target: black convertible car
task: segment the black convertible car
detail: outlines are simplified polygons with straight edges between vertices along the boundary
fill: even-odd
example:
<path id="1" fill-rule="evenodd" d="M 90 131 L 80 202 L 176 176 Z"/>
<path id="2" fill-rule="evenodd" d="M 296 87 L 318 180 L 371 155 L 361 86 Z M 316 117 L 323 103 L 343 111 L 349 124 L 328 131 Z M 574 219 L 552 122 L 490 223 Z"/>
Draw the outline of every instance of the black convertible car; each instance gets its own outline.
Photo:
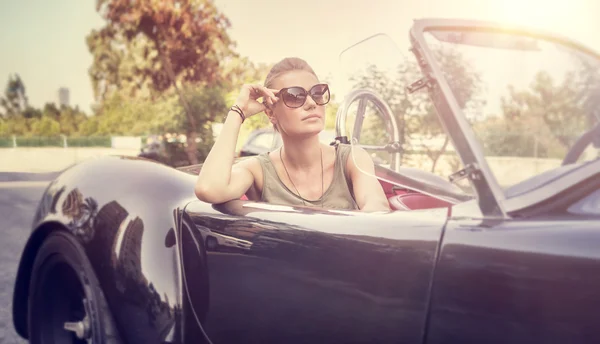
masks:
<path id="1" fill-rule="evenodd" d="M 392 62 L 404 66 L 399 75 L 393 67 L 387 74 L 392 81 L 415 76 L 407 86 L 381 96 L 370 88 L 349 91 L 337 115 L 337 140 L 372 151 L 382 159 L 375 169 L 394 211 L 379 213 L 287 206 L 239 200 L 213 206 L 197 200 L 193 190 L 200 165 L 177 169 L 138 158 L 112 157 L 85 162 L 68 169 L 49 185 L 35 213 L 31 236 L 23 250 L 14 291 L 13 314 L 15 330 L 32 343 L 590 343 L 600 343 L 600 328 L 596 322 L 600 309 L 600 161 L 598 157 L 600 102 L 600 54 L 557 35 L 522 28 L 474 21 L 427 19 L 415 21 L 410 31 L 411 55 Z M 425 134 L 409 136 L 410 129 L 423 130 L 429 114 L 436 114 L 441 137 L 449 136 L 433 167 L 425 164 L 433 154 L 407 154 L 405 137 L 424 140 Z M 380 71 L 391 60 L 385 51 L 372 49 L 389 38 L 378 34 L 343 52 L 341 66 L 357 73 L 380 57 Z"/>

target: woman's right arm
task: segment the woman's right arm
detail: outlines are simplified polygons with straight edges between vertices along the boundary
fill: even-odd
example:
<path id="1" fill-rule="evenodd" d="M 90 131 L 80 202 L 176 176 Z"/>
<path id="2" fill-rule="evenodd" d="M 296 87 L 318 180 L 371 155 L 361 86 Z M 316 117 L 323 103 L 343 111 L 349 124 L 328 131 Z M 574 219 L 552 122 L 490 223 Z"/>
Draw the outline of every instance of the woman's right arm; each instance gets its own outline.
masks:
<path id="1" fill-rule="evenodd" d="M 239 114 L 233 111 L 229 111 L 220 133 L 204 162 L 195 185 L 195 194 L 200 200 L 210 203 L 220 203 L 239 198 L 247 192 L 254 180 L 253 174 L 249 170 L 249 161 L 242 161 L 234 166 L 235 150 L 242 120 Z M 235 103 L 240 107 L 247 118 L 264 110 L 264 105 L 258 102 L 257 98 L 264 97 L 268 99 L 267 103 L 272 103 L 277 100 L 272 91 L 258 85 L 244 85 Z"/>

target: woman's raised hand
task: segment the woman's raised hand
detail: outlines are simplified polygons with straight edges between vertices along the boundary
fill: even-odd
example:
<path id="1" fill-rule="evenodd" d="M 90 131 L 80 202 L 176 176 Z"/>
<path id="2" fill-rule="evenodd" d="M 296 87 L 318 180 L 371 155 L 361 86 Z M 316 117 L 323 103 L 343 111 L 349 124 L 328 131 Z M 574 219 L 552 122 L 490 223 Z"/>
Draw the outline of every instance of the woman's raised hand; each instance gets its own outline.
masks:
<path id="1" fill-rule="evenodd" d="M 252 116 L 265 110 L 265 105 L 257 100 L 262 97 L 265 103 L 271 106 L 279 100 L 275 95 L 276 89 L 270 89 L 257 84 L 244 84 L 242 87 L 236 101 L 235 105 L 239 106 L 243 112 L 246 118 Z"/>

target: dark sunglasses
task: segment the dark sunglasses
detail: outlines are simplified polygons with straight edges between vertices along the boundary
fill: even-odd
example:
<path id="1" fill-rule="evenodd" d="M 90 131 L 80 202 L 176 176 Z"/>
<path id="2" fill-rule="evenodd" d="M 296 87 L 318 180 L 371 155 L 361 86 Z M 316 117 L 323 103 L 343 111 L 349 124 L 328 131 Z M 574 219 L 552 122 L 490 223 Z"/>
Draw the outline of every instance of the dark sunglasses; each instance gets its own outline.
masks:
<path id="1" fill-rule="evenodd" d="M 317 105 L 326 105 L 330 100 L 330 92 L 327 84 L 317 84 L 307 91 L 303 87 L 298 86 L 283 88 L 275 95 L 284 101 L 283 102 L 288 108 L 298 108 L 304 105 L 309 94 Z"/>

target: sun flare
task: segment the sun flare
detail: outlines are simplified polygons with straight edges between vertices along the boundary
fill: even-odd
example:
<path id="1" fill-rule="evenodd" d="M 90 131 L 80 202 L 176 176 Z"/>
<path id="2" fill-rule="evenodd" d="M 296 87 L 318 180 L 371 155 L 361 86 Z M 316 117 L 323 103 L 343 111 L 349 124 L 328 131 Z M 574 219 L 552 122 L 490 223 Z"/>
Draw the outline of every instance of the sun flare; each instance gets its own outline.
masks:
<path id="1" fill-rule="evenodd" d="M 538 28 L 548 30 L 553 30 L 581 25 L 584 16 L 586 15 L 586 0 L 579 1 L 553 0 L 502 0 L 495 3 L 495 9 L 501 20 L 514 23 Z"/>

